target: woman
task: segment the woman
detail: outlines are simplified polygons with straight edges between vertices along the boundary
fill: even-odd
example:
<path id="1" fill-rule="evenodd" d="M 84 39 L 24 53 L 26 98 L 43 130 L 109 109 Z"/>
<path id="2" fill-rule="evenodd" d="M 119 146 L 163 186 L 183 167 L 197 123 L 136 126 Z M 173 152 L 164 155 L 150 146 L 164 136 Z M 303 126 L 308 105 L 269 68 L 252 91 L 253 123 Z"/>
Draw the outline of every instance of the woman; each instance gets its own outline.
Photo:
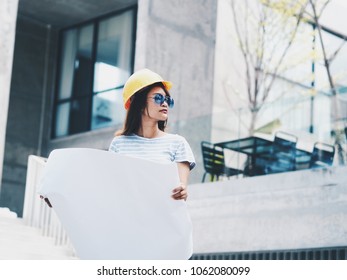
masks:
<path id="1" fill-rule="evenodd" d="M 195 165 L 195 160 L 191 149 L 185 138 L 176 134 L 170 134 L 165 132 L 166 123 L 167 124 L 169 109 L 174 106 L 174 102 L 169 93 L 172 83 L 164 80 L 161 76 L 148 69 L 142 69 L 132 74 L 124 86 L 123 95 L 124 106 L 127 112 L 123 130 L 117 133 L 110 145 L 109 150 L 117 153 L 147 159 L 153 160 L 157 162 L 176 162 L 178 166 L 180 185 L 174 188 L 172 192 L 172 197 L 176 200 L 187 199 L 187 184 L 190 171 Z"/>

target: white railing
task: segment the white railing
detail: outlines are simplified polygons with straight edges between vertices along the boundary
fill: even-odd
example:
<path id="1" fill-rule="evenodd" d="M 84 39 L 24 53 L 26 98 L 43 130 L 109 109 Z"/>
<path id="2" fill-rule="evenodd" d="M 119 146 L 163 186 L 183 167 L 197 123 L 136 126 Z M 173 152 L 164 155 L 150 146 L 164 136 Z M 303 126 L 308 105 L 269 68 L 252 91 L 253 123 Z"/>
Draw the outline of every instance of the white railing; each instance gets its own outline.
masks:
<path id="1" fill-rule="evenodd" d="M 28 159 L 27 175 L 25 193 L 23 213 L 23 219 L 28 226 L 39 228 L 43 236 L 54 238 L 55 245 L 66 246 L 71 249 L 74 255 L 74 250 L 65 230 L 64 229 L 54 210 L 47 205 L 40 197 L 37 191 L 42 173 L 46 164 L 46 158 L 30 155 Z"/>

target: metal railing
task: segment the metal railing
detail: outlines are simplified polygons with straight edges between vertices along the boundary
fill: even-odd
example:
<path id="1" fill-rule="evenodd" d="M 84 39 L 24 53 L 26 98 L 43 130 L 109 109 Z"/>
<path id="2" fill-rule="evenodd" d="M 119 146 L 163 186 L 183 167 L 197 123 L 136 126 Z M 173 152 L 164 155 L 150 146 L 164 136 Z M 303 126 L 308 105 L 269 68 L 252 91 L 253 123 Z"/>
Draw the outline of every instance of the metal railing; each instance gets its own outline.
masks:
<path id="1" fill-rule="evenodd" d="M 38 188 L 40 181 L 46 162 L 46 158 L 33 155 L 30 155 L 28 159 L 27 175 L 25 193 L 23 213 L 23 221 L 29 226 L 38 228 L 43 236 L 53 238 L 54 240 L 54 244 L 58 246 L 65 246 L 71 250 L 74 256 L 75 252 L 64 228 L 56 214 L 55 211 L 46 204 L 43 199 L 40 199 L 38 192 Z"/>
<path id="2" fill-rule="evenodd" d="M 191 259 L 194 260 L 347 260 L 347 247 L 316 248 L 299 249 L 281 250 L 262 251 L 240 252 L 205 253 L 199 254 L 194 254 Z"/>

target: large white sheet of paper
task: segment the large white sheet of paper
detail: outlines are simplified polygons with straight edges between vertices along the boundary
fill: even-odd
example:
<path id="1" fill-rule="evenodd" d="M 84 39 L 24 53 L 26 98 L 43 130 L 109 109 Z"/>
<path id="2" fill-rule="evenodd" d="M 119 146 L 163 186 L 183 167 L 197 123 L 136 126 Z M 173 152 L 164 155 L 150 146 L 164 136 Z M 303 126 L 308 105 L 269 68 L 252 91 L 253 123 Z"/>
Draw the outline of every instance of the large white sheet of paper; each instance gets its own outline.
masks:
<path id="1" fill-rule="evenodd" d="M 75 148 L 53 150 L 48 158 L 41 180 L 39 193 L 48 198 L 66 230 L 79 258 L 84 259 L 119 259 L 127 260 L 136 259 L 140 260 L 151 259 L 155 260 L 188 259 L 192 253 L 192 226 L 185 202 L 172 199 L 172 191 L 179 183 L 177 164 L 160 164 L 155 162 L 119 155 L 111 152 L 93 149 Z"/>

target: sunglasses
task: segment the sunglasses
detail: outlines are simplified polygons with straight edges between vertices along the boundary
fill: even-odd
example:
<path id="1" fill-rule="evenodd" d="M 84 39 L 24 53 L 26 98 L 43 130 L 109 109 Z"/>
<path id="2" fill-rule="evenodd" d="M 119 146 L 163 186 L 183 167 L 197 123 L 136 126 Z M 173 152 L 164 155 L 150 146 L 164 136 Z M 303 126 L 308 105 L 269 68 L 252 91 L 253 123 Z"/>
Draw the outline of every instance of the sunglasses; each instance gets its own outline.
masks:
<path id="1" fill-rule="evenodd" d="M 169 96 L 165 96 L 159 93 L 158 93 L 153 97 L 152 97 L 155 103 L 159 105 L 161 105 L 165 102 L 167 103 L 169 108 L 173 108 L 174 106 L 174 102 L 173 98 L 172 98 Z"/>

